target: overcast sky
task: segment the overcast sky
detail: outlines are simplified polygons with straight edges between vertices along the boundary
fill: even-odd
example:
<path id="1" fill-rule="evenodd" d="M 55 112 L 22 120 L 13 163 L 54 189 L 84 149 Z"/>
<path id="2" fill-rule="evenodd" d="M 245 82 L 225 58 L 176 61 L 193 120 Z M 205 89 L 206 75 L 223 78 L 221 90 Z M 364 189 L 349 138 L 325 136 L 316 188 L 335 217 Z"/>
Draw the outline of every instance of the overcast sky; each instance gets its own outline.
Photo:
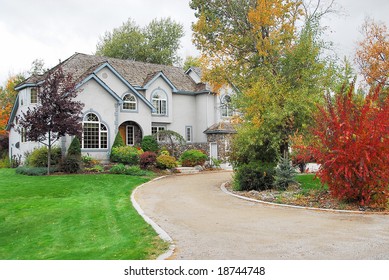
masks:
<path id="1" fill-rule="evenodd" d="M 94 52 L 99 36 L 119 26 L 130 17 L 142 26 L 147 25 L 153 18 L 169 17 L 183 24 L 186 33 L 181 43 L 182 47 L 179 53 L 181 57 L 198 54 L 191 41 L 191 25 L 195 20 L 193 12 L 189 7 L 189 0 L 63 0 L 59 1 L 51 0 L 0 0 L 0 84 L 4 83 L 9 75 L 25 71 L 30 69 L 32 61 L 36 59 L 43 59 L 46 67 L 51 67 L 57 64 L 60 60 L 64 60 L 76 52 L 90 54 Z M 329 26 L 328 39 L 335 43 L 336 51 L 340 57 L 353 55 L 355 43 L 360 37 L 359 30 L 366 16 L 385 22 L 389 28 L 389 0 L 335 0 L 343 10 L 343 16 L 332 16 L 324 21 L 324 24 Z"/>

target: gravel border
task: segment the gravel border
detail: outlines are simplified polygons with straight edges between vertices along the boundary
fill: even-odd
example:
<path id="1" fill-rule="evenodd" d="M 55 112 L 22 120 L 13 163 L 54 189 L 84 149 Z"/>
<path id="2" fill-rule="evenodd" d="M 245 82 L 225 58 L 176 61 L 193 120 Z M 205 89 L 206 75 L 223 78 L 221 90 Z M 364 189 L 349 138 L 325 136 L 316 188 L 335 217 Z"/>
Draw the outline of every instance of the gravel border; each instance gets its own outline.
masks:
<path id="1" fill-rule="evenodd" d="M 301 209 L 317 211 L 325 212 L 342 213 L 354 214 L 363 215 L 389 215 L 389 212 L 373 212 L 365 211 L 367 212 L 361 211 L 350 210 L 330 209 L 312 207 L 284 204 L 276 203 L 250 198 L 243 196 L 238 195 L 229 191 L 225 186 L 228 182 L 224 182 L 220 187 L 220 188 L 223 192 L 227 194 L 238 198 L 241 199 L 253 202 L 260 203 L 265 205 L 269 205 L 279 207 L 285 207 L 290 208 Z"/>

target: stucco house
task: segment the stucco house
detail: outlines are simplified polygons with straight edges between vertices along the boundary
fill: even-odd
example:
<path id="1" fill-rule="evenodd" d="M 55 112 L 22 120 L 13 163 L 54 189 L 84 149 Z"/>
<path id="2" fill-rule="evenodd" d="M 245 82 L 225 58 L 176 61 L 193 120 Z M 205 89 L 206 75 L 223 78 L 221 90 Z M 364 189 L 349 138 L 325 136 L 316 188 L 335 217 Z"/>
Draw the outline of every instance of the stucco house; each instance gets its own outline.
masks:
<path id="1" fill-rule="evenodd" d="M 201 81 L 201 74 L 198 68 L 191 68 L 185 72 L 181 68 L 170 66 L 152 64 L 77 53 L 60 63 L 64 72 L 72 74 L 80 90 L 77 99 L 84 103 L 83 118 L 82 152 L 100 160 L 107 160 L 116 134 L 120 132 L 127 145 L 135 145 L 140 143 L 142 137 L 154 134 L 161 130 L 172 130 L 181 134 L 187 142 L 186 148 L 200 148 L 206 151 L 212 157 L 227 161 L 226 154 L 228 150 L 230 136 L 235 133 L 229 121 L 233 113 L 229 101 L 233 90 L 228 88 L 218 95 L 212 92 L 209 86 Z M 28 108 L 37 104 L 37 91 L 44 78 L 43 75 L 30 77 L 16 87 L 18 94 L 8 123 L 9 137 L 9 148 L 10 158 L 14 157 L 19 158 L 23 161 L 25 153 L 43 144 L 26 141 L 25 137 L 16 131 L 17 117 Z M 59 143 L 65 153 L 73 137 L 67 135 L 61 139 Z"/>

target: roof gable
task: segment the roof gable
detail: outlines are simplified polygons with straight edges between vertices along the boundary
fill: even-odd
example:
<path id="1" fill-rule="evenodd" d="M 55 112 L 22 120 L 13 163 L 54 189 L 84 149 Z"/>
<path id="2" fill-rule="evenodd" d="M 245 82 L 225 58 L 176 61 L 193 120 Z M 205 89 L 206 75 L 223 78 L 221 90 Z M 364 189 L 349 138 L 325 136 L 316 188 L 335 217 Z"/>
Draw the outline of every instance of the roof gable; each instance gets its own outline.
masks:
<path id="1" fill-rule="evenodd" d="M 102 69 L 107 68 L 123 83 L 135 94 L 137 98 L 141 99 L 153 112 L 156 111 L 156 110 L 153 105 L 128 82 L 114 67 L 107 62 L 106 62 L 102 64 L 93 71 L 93 73 L 97 78 L 97 73 L 101 71 Z M 120 100 L 122 102 L 121 97 Z M 102 82 L 100 79 L 99 80 Z"/>
<path id="2" fill-rule="evenodd" d="M 154 82 L 160 78 L 166 82 L 172 90 L 172 92 L 177 92 L 178 90 L 162 71 L 161 71 L 157 73 L 153 73 L 146 78 L 145 83 L 143 86 L 143 89 L 148 89 Z"/>

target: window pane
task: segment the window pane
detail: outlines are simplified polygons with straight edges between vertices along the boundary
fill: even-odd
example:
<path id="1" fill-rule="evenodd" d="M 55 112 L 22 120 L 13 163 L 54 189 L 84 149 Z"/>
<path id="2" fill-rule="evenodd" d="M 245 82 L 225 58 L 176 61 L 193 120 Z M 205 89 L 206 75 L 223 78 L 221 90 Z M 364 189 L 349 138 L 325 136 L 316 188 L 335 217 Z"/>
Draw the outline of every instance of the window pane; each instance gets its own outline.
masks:
<path id="1" fill-rule="evenodd" d="M 37 103 L 37 89 L 31 89 L 30 96 L 30 103 L 35 104 L 33 103 Z"/>
<path id="2" fill-rule="evenodd" d="M 83 131 L 84 137 L 84 148 L 99 148 L 99 124 L 95 123 L 84 123 L 84 127 Z"/>

